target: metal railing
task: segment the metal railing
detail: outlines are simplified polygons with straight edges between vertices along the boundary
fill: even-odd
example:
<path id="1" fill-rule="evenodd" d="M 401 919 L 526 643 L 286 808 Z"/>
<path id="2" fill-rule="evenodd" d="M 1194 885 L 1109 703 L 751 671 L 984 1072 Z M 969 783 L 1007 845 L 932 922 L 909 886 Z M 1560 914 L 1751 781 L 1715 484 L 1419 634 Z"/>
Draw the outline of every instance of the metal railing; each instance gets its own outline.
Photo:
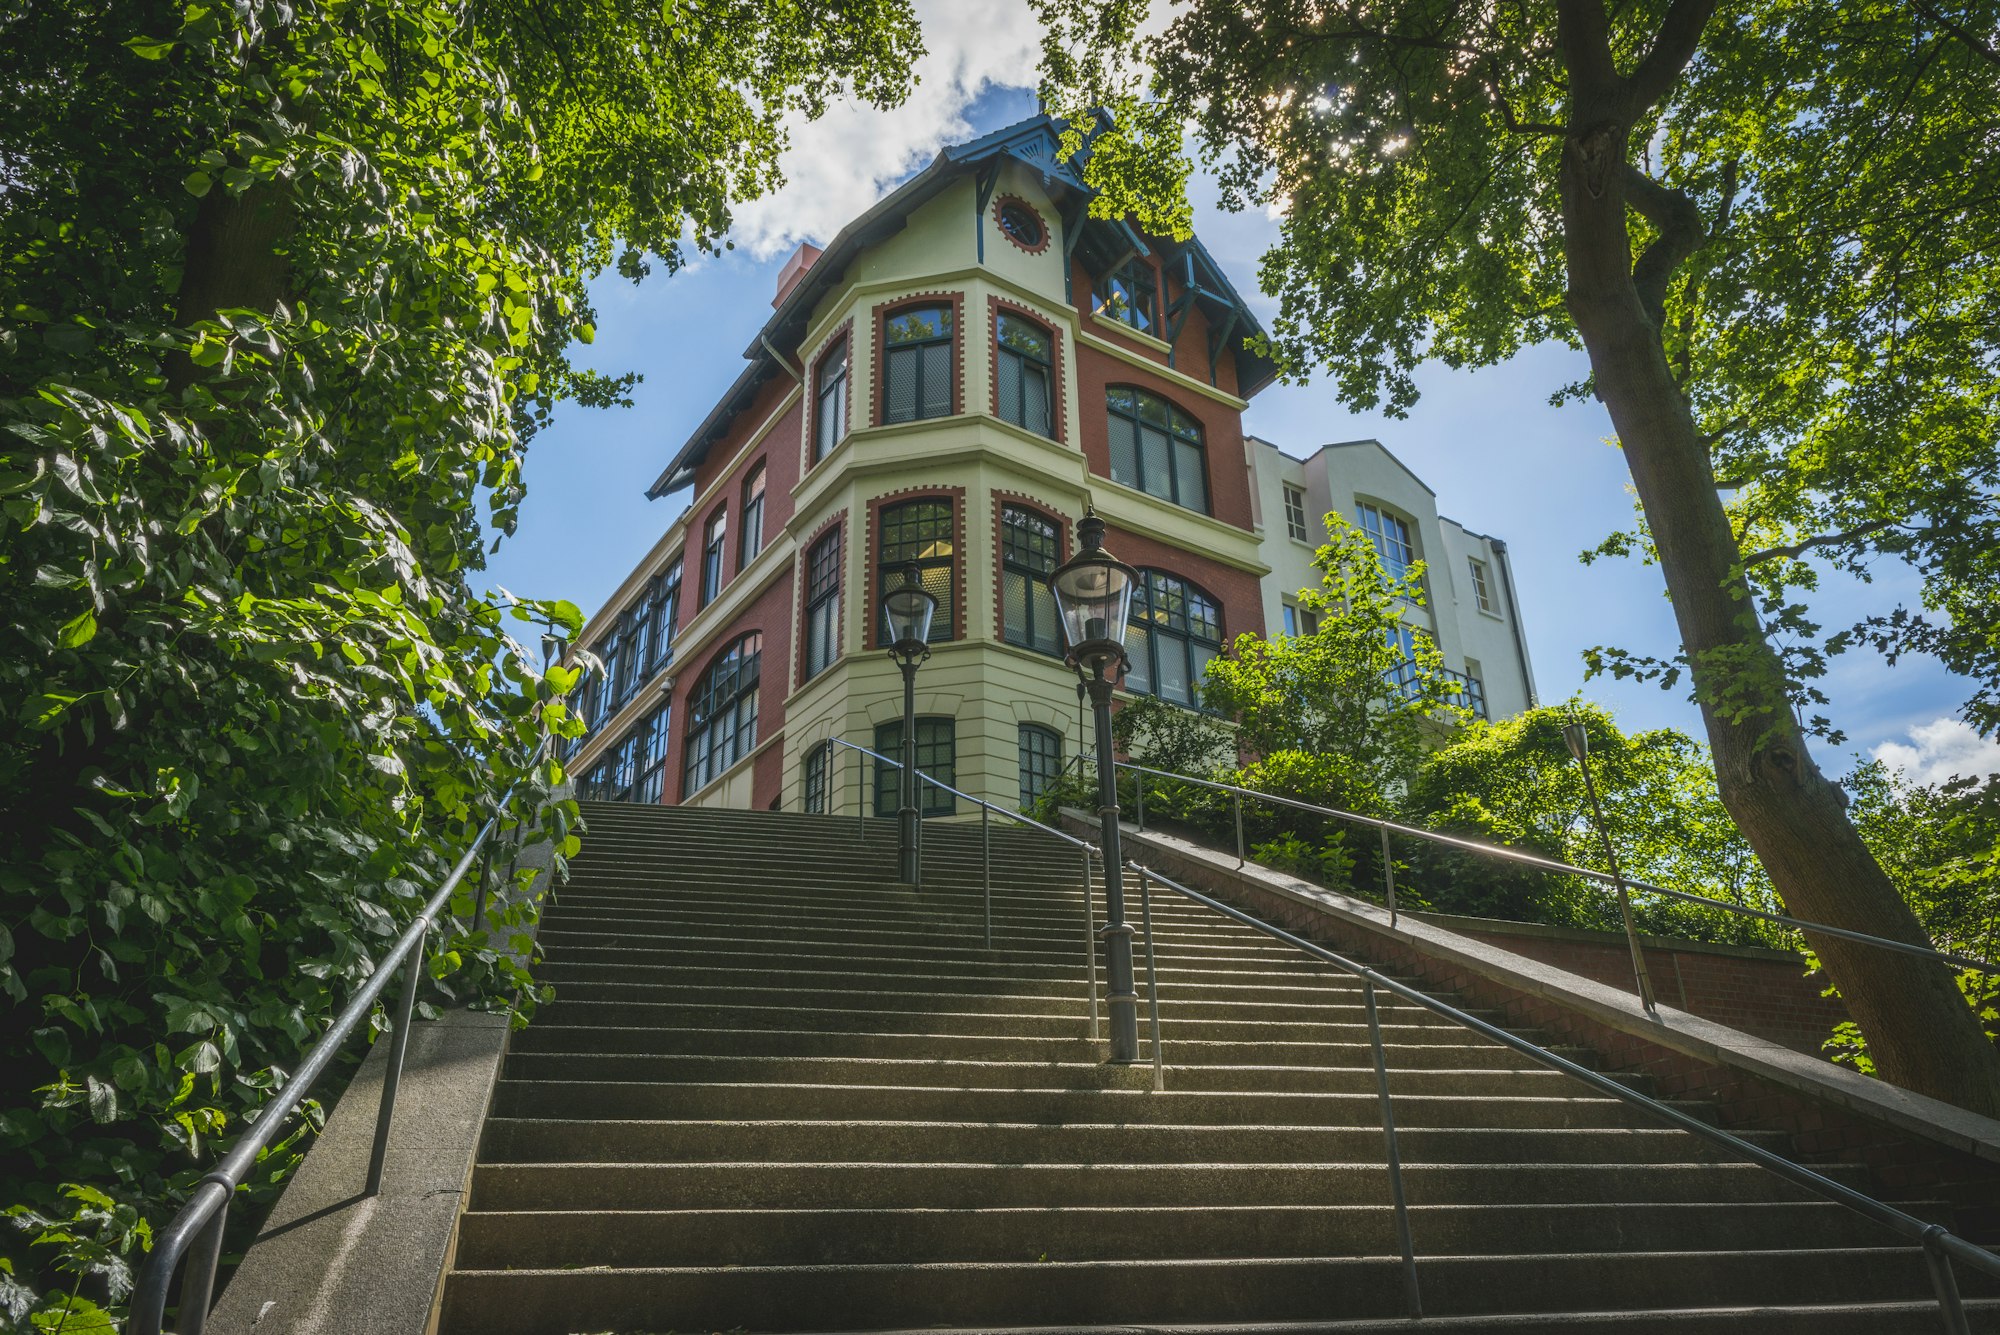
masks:
<path id="1" fill-rule="evenodd" d="M 1231 794 L 1237 863 L 1246 863 L 1242 803 L 1245 796 L 1274 805 L 1339 820 L 1380 832 L 1385 903 L 1393 927 L 1399 917 L 1391 835 L 1399 835 L 1549 873 L 1576 876 L 1615 889 L 1622 897 L 1625 888 L 1781 925 L 1805 932 L 1822 934 L 1929 960 L 1966 970 L 2000 975 L 2000 968 L 1981 959 L 1788 916 L 1575 865 L 1504 846 L 1324 806 L 1223 782 L 1122 762 L 1118 769 Z M 1135 778 L 1137 827 L 1144 832 L 1146 784 L 1144 778 Z M 1627 943 L 1637 962 L 1642 960 L 1637 933 L 1628 914 L 1621 914 Z M 1649 991 L 1642 982 L 1637 991 L 1646 1000 Z M 1643 963 L 1634 969 L 1643 977 Z"/>
<path id="2" fill-rule="evenodd" d="M 1139 877 L 1153 1019 L 1155 1088 L 1163 1087 L 1164 1067 L 1158 1017 L 1158 982 L 1151 928 L 1150 887 L 1153 882 L 1340 969 L 1364 983 L 1364 1000 L 1386 1145 L 1386 1161 L 1403 1268 L 1407 1315 L 1413 1319 L 1423 1316 L 1415 1244 L 1402 1177 L 1401 1162 L 1376 998 L 1378 989 L 1409 1002 L 1654 1117 L 1774 1173 L 1797 1186 L 1850 1209 L 1918 1244 L 1923 1251 L 1947 1335 L 1971 1335 L 1952 1265 L 1954 1260 L 2000 1280 L 2000 1257 L 1938 1225 L 1920 1219 L 1558 1055 L 1529 1040 L 1179 882 L 1133 859 L 1125 863 Z"/>
<path id="3" fill-rule="evenodd" d="M 294 1074 L 216 1166 L 199 1180 L 189 1200 L 156 1237 L 134 1292 L 127 1335 L 161 1335 L 170 1288 L 184 1258 L 189 1268 L 180 1293 L 178 1335 L 202 1335 L 211 1307 L 230 1203 L 259 1159 L 374 1006 L 400 965 L 403 971 L 364 1193 L 368 1198 L 379 1194 L 424 959 L 423 943 L 476 860 L 482 863 L 471 923 L 473 932 L 484 928 L 495 837 L 520 786 L 519 780 L 506 791 L 447 877 L 317 1042 L 309 1049 Z M 549 758 L 551 741 L 545 733 L 528 767 L 530 772 Z"/>
<path id="4" fill-rule="evenodd" d="M 914 770 L 916 779 L 980 809 L 982 856 L 982 892 L 985 949 L 992 949 L 992 888 L 991 819 L 995 814 L 1056 839 L 1080 851 L 1083 905 L 1085 914 L 1089 1033 L 1092 1042 L 1100 1038 L 1096 949 L 1096 918 L 1090 859 L 1103 859 L 1098 846 L 1019 812 L 973 796 L 918 769 Z M 903 764 L 867 747 L 838 738 L 829 738 L 820 743 L 828 749 L 826 792 L 834 790 L 832 752 L 836 746 L 856 755 L 857 830 L 865 829 L 867 768 L 863 756 L 900 772 Z M 923 802 L 917 802 L 917 862 L 920 888 L 923 862 Z"/>

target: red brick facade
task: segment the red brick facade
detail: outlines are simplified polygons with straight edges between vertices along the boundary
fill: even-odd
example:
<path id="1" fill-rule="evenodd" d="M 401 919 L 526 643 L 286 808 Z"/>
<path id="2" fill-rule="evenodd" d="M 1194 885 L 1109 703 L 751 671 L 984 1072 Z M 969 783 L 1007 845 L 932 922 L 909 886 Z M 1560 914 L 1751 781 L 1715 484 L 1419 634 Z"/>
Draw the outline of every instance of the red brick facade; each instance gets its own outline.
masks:
<path id="1" fill-rule="evenodd" d="M 1079 440 L 1092 474 L 1109 479 L 1110 473 L 1107 389 L 1114 385 L 1132 385 L 1166 399 L 1201 424 L 1211 517 L 1246 531 L 1253 527 L 1251 488 L 1239 411 L 1191 390 L 1162 374 L 1155 374 L 1086 345 L 1078 348 L 1077 377 L 1080 412 Z"/>

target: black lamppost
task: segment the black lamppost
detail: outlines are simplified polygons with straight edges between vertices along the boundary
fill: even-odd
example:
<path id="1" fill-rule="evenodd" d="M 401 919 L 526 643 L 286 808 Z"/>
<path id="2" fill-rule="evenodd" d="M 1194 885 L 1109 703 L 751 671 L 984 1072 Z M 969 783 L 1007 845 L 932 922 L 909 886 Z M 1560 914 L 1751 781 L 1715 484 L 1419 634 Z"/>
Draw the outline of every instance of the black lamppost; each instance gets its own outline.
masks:
<path id="1" fill-rule="evenodd" d="M 1115 684 L 1129 666 L 1123 644 L 1137 572 L 1103 550 L 1104 522 L 1088 509 L 1078 529 L 1081 548 L 1075 557 L 1047 576 L 1069 645 L 1067 660 L 1078 672 L 1093 705 L 1100 802 L 1102 856 L 1106 879 L 1107 919 L 1102 936 L 1106 943 L 1111 1060 L 1123 1064 L 1139 1060 L 1131 927 L 1124 918 L 1122 859 L 1111 725 L 1111 705 Z"/>
<path id="2" fill-rule="evenodd" d="M 899 880 L 914 886 L 920 879 L 917 838 L 917 799 L 914 686 L 917 667 L 930 656 L 927 637 L 938 599 L 922 587 L 920 570 L 914 562 L 905 566 L 902 585 L 881 592 L 880 605 L 891 646 L 889 652 L 902 671 L 904 705 L 898 820 Z"/>

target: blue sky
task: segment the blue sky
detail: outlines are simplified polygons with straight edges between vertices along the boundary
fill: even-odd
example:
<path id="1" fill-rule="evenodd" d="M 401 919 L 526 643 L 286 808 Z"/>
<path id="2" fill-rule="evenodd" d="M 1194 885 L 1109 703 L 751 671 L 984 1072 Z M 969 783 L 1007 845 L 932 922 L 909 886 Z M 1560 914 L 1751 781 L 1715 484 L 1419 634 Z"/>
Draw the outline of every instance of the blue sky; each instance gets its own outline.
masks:
<path id="1" fill-rule="evenodd" d="M 938 149 L 1033 114 L 1034 34 L 1024 8 L 918 0 L 929 47 L 911 103 L 890 114 L 848 105 L 795 132 L 784 189 L 739 211 L 733 251 L 633 285 L 608 274 L 593 286 L 598 335 L 579 360 L 609 372 L 640 371 L 635 408 L 605 412 L 564 407 L 530 449 L 520 530 L 491 557 L 487 580 L 526 596 L 566 597 L 592 612 L 686 505 L 688 492 L 648 503 L 643 492 L 742 366 L 742 355 L 768 314 L 778 268 L 800 240 L 824 241 Z M 1612 708 L 1627 729 L 1668 725 L 1700 734 L 1698 715 L 1682 693 L 1583 675 L 1582 652 L 1595 644 L 1670 655 L 1678 641 L 1658 571 L 1631 559 L 1581 565 L 1577 555 L 1632 518 L 1629 478 L 1600 405 L 1548 406 L 1551 391 L 1583 374 L 1582 354 L 1548 345 L 1476 373 L 1430 365 L 1418 377 L 1424 395 L 1406 420 L 1349 412 L 1328 383 L 1268 388 L 1245 413 L 1246 429 L 1302 456 L 1329 440 L 1378 437 L 1436 490 L 1441 511 L 1471 528 L 1509 541 L 1540 697 L 1555 702 L 1578 690 Z M 1906 659 L 1893 669 L 1869 653 L 1834 660 L 1828 714 L 1849 736 L 1840 748 L 1818 747 L 1822 765 L 1836 773 L 1874 752 L 1922 777 L 2000 769 L 2000 748 L 1954 718 L 1964 687 L 1930 660 Z M 1267 317 L 1276 306 L 1256 291 L 1257 261 L 1277 232 L 1263 215 L 1220 213 L 1208 182 L 1195 183 L 1196 229 L 1251 304 Z M 1885 565 L 1871 585 L 1831 580 L 1813 605 L 1830 630 L 1917 592 L 1910 572 Z"/>

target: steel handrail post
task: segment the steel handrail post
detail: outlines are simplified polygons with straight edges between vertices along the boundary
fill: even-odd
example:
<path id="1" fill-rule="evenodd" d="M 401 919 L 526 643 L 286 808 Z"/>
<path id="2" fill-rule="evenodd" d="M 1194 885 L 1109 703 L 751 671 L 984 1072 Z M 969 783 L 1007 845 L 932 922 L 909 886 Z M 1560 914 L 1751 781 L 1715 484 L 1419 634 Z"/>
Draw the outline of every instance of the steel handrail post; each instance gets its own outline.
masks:
<path id="1" fill-rule="evenodd" d="M 1969 1325 L 1949 1255 L 1940 1246 L 1941 1239 L 1951 1237 L 1940 1225 L 1933 1225 L 1922 1241 L 1928 1271 L 1939 1303 L 1940 1313 L 1947 1335 L 1970 1335 Z"/>
<path id="2" fill-rule="evenodd" d="M 1386 903 L 1390 916 L 1390 924 L 1392 928 L 1397 925 L 1398 911 L 1392 849 L 1389 831 L 1385 828 L 1380 831 L 1380 839 L 1385 887 Z"/>
<path id="3" fill-rule="evenodd" d="M 1648 968 L 1634 923 L 1627 888 L 1599 801 L 1587 757 L 1579 759 L 1579 766 L 1596 827 L 1615 886 L 1622 925 L 1632 960 L 1638 995 L 1647 1014 L 1657 1019 L 1658 1012 Z"/>
<path id="4" fill-rule="evenodd" d="M 1093 1043 L 1101 1040 L 1098 997 L 1097 946 L 1090 849 L 1086 846 L 1081 850 L 1082 872 L 1082 893 L 1086 930 L 1085 938 L 1089 1010 L 1090 1038 Z"/>
<path id="5" fill-rule="evenodd" d="M 493 859 L 490 842 L 488 850 L 482 861 L 478 886 L 475 893 L 471 929 L 474 933 L 484 930 Z"/>
<path id="6" fill-rule="evenodd" d="M 423 948 L 428 936 L 428 923 L 415 950 L 405 957 L 403 985 L 399 1000 L 387 1069 L 384 1078 L 364 1194 L 372 1198 L 380 1192 L 390 1132 L 410 1035 L 419 980 L 423 965 Z"/>
<path id="7" fill-rule="evenodd" d="M 1242 795 L 1238 793 L 1233 796 L 1235 835 L 1238 867 L 1245 865 L 1246 860 L 1242 808 Z"/>
<path id="8" fill-rule="evenodd" d="M 1393 1209 L 1402 1259 L 1407 1315 L 1413 1320 L 1422 1318 L 1422 1302 L 1402 1170 L 1375 989 L 1372 982 L 1364 981 L 1364 998 L 1376 1076 L 1382 1123 L 1385 1135 L 1386 1157 Z"/>
<path id="9" fill-rule="evenodd" d="M 182 1322 L 180 1335 L 202 1335 L 213 1300 L 214 1286 L 225 1236 L 232 1192 L 223 1197 L 220 1205 L 196 1238 L 189 1254 L 187 1273 L 181 1296 L 181 1309 L 188 1314 L 188 1319 Z"/>
<path id="10" fill-rule="evenodd" d="M 1411 837 L 1481 856 L 1489 856 L 1546 872 L 1574 875 L 1603 884 L 1614 884 L 1614 878 L 1607 873 L 1484 842 L 1230 785 L 1193 776 L 1128 764 L 1128 768 L 1224 792 L 1246 794 L 1270 803 Z M 1947 964 L 1991 976 L 2000 976 L 2000 963 L 1912 944 L 1826 924 L 1803 920 L 1627 877 L 1627 884 L 1637 890 L 1785 926 L 1833 936 Z"/>
<path id="11" fill-rule="evenodd" d="M 1144 775 L 1134 771 L 1135 789 L 1136 821 L 1139 831 L 1144 832 L 1146 825 Z"/>
<path id="12" fill-rule="evenodd" d="M 991 808 L 981 805 L 982 871 L 985 949 L 992 950 L 992 894 L 990 826 Z"/>
<path id="13" fill-rule="evenodd" d="M 1150 880 L 1148 872 L 1144 868 L 1133 864 L 1138 877 L 1141 896 L 1143 933 L 1148 965 L 1150 1024 L 1154 1092 L 1164 1092 L 1163 1052 L 1161 1042 L 1156 956 L 1150 908 Z"/>
<path id="14" fill-rule="evenodd" d="M 1152 870 L 1152 878 L 1198 903 L 1334 966 L 1614 1099 L 1640 1107 L 1656 1119 L 1718 1146 L 1826 1199 L 1842 1205 L 1918 1243 L 1928 1242 L 1937 1252 L 2000 1279 L 2000 1256 L 1920 1219 L 1657 1100 L 1460 1009 Z"/>

